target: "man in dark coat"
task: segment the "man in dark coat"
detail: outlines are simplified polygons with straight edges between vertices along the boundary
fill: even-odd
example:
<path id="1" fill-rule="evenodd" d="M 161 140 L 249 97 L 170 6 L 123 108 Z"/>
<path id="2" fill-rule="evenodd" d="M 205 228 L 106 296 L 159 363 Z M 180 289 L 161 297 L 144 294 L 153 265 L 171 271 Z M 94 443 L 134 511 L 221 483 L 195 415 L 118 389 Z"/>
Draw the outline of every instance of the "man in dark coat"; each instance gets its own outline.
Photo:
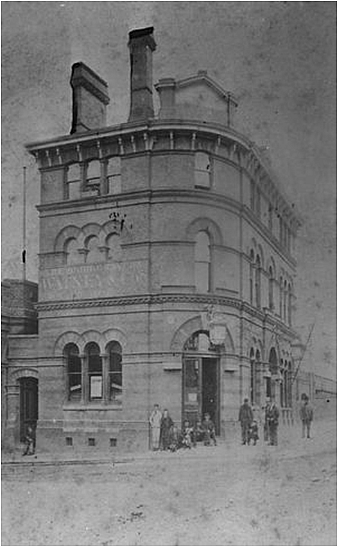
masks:
<path id="1" fill-rule="evenodd" d="M 269 438 L 269 445 L 277 445 L 278 443 L 277 435 L 279 420 L 279 410 L 274 400 L 272 400 L 271 403 L 266 406 L 266 420 L 268 428 Z"/>
<path id="2" fill-rule="evenodd" d="M 253 420 L 253 412 L 247 398 L 245 398 L 243 403 L 240 408 L 239 413 L 239 420 L 241 424 L 242 436 L 242 444 L 244 445 L 248 443 L 249 445 L 248 432 L 249 434 L 249 429 Z"/>

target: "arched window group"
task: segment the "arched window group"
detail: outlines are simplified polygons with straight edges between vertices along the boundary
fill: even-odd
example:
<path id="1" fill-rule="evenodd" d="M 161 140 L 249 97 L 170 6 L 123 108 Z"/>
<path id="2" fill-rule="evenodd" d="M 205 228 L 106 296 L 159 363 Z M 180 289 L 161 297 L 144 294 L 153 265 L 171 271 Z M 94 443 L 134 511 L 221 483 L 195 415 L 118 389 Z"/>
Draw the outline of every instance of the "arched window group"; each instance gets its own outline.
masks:
<path id="1" fill-rule="evenodd" d="M 94 224 L 88 224 L 81 230 L 71 225 L 67 233 L 67 228 L 61 231 L 56 240 L 55 249 L 64 252 L 65 262 L 68 265 L 91 264 L 109 261 L 120 261 L 122 252 L 120 241 L 123 220 L 118 222 L 110 221 L 102 226 Z"/>
<path id="2" fill-rule="evenodd" d="M 100 402 L 104 404 L 122 404 L 122 390 L 123 382 L 122 359 L 122 348 L 118 341 L 111 341 L 107 345 L 104 353 L 102 355 L 99 345 L 95 342 L 90 342 L 86 344 L 83 355 L 80 355 L 78 346 L 73 343 L 68 343 L 65 347 L 63 352 L 67 373 L 67 397 L 68 401 L 86 403 L 95 402 Z"/>

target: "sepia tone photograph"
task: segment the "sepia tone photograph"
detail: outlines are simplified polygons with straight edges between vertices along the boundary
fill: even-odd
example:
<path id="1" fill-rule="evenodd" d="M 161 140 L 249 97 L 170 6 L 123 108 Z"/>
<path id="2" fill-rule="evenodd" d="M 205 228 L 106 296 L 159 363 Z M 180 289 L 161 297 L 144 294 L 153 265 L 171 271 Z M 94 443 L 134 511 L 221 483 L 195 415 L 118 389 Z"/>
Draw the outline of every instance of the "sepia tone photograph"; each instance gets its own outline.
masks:
<path id="1" fill-rule="evenodd" d="M 2 546 L 254 545 L 337 545 L 336 229 L 336 2 L 268 1 L 61 1 L 2 1 L 2 319 L 1 324 Z"/>

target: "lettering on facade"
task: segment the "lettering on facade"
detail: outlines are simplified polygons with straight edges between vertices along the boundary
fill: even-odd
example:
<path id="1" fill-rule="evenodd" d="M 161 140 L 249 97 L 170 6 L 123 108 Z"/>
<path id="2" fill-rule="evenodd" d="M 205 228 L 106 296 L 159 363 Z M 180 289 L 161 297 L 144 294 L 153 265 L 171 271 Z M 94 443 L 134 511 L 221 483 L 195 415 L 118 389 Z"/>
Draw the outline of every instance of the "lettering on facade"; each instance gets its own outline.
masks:
<path id="1" fill-rule="evenodd" d="M 144 268 L 140 265 L 128 263 L 128 267 L 122 263 L 115 263 L 113 264 L 100 264 L 72 266 L 64 268 L 56 268 L 43 271 L 40 278 L 41 294 L 41 300 L 49 300 L 55 298 L 67 299 L 70 296 L 80 298 L 93 298 L 99 295 L 106 296 L 105 291 L 110 290 L 111 293 L 121 294 L 123 285 L 132 283 L 136 286 L 143 286 L 144 282 Z M 126 270 L 128 279 L 125 277 Z"/>

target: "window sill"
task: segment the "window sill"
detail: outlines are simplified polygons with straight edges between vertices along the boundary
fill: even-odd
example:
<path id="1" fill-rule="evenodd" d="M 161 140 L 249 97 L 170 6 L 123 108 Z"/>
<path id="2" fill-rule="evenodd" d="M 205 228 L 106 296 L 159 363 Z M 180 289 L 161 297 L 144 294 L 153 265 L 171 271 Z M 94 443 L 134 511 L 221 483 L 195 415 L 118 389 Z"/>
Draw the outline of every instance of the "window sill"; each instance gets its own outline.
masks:
<path id="1" fill-rule="evenodd" d="M 108 404 L 100 403 L 84 403 L 86 404 L 80 403 L 68 403 L 63 405 L 63 410 L 68 411 L 83 411 L 100 410 L 98 411 L 107 410 L 113 410 L 122 411 L 124 405 L 113 403 L 106 403 Z"/>

